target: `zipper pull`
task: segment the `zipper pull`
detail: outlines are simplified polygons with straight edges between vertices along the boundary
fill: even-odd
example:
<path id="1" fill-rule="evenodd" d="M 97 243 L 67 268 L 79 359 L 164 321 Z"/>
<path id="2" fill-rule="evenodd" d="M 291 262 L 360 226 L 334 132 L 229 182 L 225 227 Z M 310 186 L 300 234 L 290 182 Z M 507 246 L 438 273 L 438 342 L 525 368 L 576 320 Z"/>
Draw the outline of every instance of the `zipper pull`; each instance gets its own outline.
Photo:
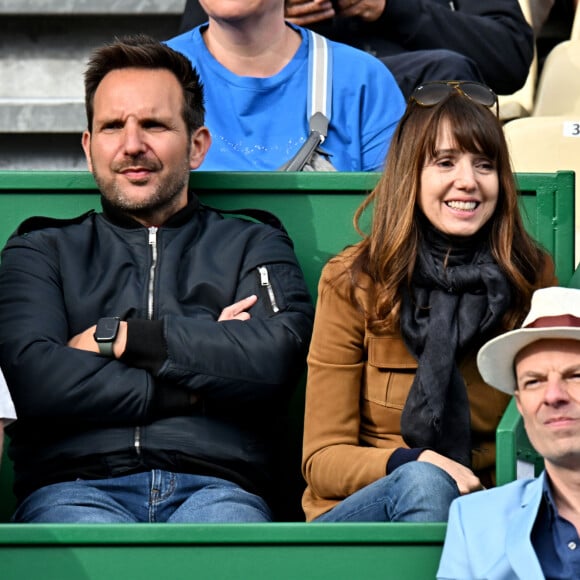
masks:
<path id="1" fill-rule="evenodd" d="M 135 428 L 134 435 L 134 448 L 136 453 L 140 458 L 141 454 L 141 430 L 140 426 L 136 426 Z"/>
<path id="2" fill-rule="evenodd" d="M 276 299 L 273 288 L 269 279 L 269 274 L 266 266 L 260 266 L 257 268 L 260 278 L 260 285 L 266 289 L 272 310 L 275 313 L 279 312 L 279 308 L 277 304 Z"/>

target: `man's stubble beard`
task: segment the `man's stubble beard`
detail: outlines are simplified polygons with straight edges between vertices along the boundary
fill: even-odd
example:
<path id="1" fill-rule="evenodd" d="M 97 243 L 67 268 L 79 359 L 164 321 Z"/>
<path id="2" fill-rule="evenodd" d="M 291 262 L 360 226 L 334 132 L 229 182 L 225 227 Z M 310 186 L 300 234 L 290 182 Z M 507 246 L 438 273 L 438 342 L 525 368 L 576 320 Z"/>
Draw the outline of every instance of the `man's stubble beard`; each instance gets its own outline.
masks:
<path id="1" fill-rule="evenodd" d="M 122 212 L 141 221 L 156 221 L 155 216 L 164 214 L 173 215 L 180 207 L 180 200 L 183 189 L 188 187 L 190 168 L 187 159 L 182 168 L 168 175 L 154 190 L 147 198 L 135 199 L 125 192 L 123 188 L 115 178 L 105 179 L 96 170 L 93 175 L 96 183 L 102 194 L 109 203 Z M 142 187 L 150 187 L 147 183 Z M 167 211 L 174 207 L 174 211 Z"/>

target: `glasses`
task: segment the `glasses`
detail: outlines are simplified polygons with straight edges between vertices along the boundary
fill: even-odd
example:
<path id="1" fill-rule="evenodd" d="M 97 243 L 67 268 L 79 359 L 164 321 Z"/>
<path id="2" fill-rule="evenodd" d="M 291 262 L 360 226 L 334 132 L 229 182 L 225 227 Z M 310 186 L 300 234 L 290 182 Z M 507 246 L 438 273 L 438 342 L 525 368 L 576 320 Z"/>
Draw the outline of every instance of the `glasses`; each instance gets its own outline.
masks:
<path id="1" fill-rule="evenodd" d="M 497 95 L 490 88 L 483 84 L 471 81 L 433 81 L 418 86 L 414 90 L 409 99 L 416 102 L 419 106 L 429 107 L 433 106 L 441 102 L 452 93 L 456 91 L 475 102 L 489 108 L 495 107 L 496 116 L 499 116 L 499 108 Z"/>

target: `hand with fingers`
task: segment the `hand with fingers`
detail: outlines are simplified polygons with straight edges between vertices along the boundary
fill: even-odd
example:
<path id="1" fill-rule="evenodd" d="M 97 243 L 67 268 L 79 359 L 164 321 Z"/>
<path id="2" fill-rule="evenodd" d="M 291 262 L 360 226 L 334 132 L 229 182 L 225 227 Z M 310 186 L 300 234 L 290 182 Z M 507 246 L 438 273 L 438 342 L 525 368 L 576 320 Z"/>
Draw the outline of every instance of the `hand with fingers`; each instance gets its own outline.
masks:
<path id="1" fill-rule="evenodd" d="M 224 308 L 221 313 L 218 319 L 218 322 L 233 320 L 247 321 L 252 317 L 247 311 L 256 303 L 258 299 L 256 295 L 251 295 L 235 303 Z"/>
<path id="2" fill-rule="evenodd" d="M 338 10 L 338 14 L 343 17 L 357 17 L 365 21 L 370 22 L 376 21 L 384 12 L 386 5 L 386 0 L 335 0 L 334 3 L 329 0 L 287 0 L 285 7 L 285 18 L 296 25 L 307 26 L 334 17 Z"/>
<path id="3" fill-rule="evenodd" d="M 386 6 L 386 0 L 337 0 L 336 4 L 339 10 L 340 16 L 347 17 L 357 17 L 367 22 L 375 22 L 383 13 Z"/>
<path id="4" fill-rule="evenodd" d="M 472 470 L 465 466 L 440 454 L 430 450 L 425 450 L 419 456 L 418 461 L 428 462 L 439 467 L 448 473 L 455 481 L 461 495 L 465 495 L 472 492 L 485 489 L 478 477 L 474 474 Z"/>
<path id="5" fill-rule="evenodd" d="M 329 0 L 287 0 L 285 4 L 285 19 L 295 24 L 301 26 L 307 26 L 325 20 L 332 18 L 336 15 L 332 2 Z"/>

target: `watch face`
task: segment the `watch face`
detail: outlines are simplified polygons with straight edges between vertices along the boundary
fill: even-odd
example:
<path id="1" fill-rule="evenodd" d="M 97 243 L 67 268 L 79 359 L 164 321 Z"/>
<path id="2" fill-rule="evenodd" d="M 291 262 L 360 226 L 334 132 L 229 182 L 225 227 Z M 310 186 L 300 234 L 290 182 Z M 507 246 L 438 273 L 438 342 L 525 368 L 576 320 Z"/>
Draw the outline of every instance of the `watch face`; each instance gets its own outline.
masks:
<path id="1" fill-rule="evenodd" d="M 116 338 L 120 322 L 119 318 L 111 317 L 99 319 L 95 333 L 95 340 L 98 342 L 103 342 L 112 341 Z"/>

